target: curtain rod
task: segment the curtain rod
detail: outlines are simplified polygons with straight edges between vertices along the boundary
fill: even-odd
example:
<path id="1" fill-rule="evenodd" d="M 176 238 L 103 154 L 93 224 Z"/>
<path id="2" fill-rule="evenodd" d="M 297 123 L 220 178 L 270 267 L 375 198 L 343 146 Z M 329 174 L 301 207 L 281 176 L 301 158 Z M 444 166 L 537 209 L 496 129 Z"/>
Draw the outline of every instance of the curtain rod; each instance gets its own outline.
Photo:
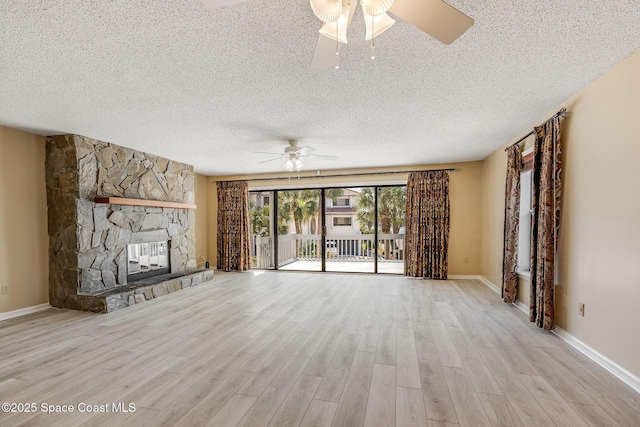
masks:
<path id="1" fill-rule="evenodd" d="M 246 179 L 224 180 L 227 181 L 268 181 L 275 180 L 310 179 L 321 178 L 344 177 L 362 176 L 377 175 L 398 174 L 415 172 L 436 171 L 456 171 L 460 169 L 456 167 L 456 168 L 431 169 L 423 170 L 407 170 L 384 172 L 357 173 L 347 174 L 318 175 L 301 176 L 293 177 L 286 177 L 264 178 Z M 212 182 L 216 182 L 215 180 Z"/>
<path id="2" fill-rule="evenodd" d="M 510 148 L 513 146 L 518 144 L 527 138 L 535 133 L 535 131 L 531 131 L 531 132 L 524 136 L 514 143 L 510 145 L 505 148 L 505 152 Z M 559 116 L 561 117 L 565 117 L 566 109 L 567 108 L 562 108 L 562 109 L 558 111 L 555 115 L 551 116 L 547 121 Z"/>

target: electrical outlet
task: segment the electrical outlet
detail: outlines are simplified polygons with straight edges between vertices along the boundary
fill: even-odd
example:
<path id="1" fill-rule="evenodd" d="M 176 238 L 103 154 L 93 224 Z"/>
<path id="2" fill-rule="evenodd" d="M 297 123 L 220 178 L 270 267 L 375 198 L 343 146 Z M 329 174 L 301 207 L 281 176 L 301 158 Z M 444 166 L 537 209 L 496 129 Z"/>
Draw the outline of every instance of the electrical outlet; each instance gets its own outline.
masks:
<path id="1" fill-rule="evenodd" d="M 563 305 L 564 307 L 568 307 L 568 298 L 566 294 L 565 293 L 563 300 Z"/>
<path id="2" fill-rule="evenodd" d="M 465 257 L 463 262 L 466 264 L 469 262 L 469 258 L 467 257 Z"/>
<path id="3" fill-rule="evenodd" d="M 7 285 L 2 285 L 1 290 L 1 292 L 0 292 L 2 295 L 9 294 L 9 286 Z"/>
<path id="4" fill-rule="evenodd" d="M 585 309 L 585 305 L 583 303 L 579 303 L 578 306 L 579 315 L 583 317 L 584 317 Z"/>

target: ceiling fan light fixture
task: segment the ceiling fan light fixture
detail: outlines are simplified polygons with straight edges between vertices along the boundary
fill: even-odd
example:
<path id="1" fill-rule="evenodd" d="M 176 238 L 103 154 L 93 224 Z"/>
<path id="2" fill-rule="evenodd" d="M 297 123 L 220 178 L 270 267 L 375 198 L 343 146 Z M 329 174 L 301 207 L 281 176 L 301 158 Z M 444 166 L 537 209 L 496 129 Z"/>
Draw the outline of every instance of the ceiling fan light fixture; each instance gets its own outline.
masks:
<path id="1" fill-rule="evenodd" d="M 334 22 L 326 22 L 319 31 L 319 33 L 333 40 L 337 41 L 341 43 L 347 43 L 347 30 L 350 12 L 350 8 L 344 7 L 340 16 L 339 19 Z"/>
<path id="2" fill-rule="evenodd" d="M 294 161 L 293 163 L 292 159 L 288 159 L 284 164 L 285 169 L 290 172 L 293 171 L 294 165 Z"/>
<path id="3" fill-rule="evenodd" d="M 285 169 L 290 172 L 297 171 L 295 172 L 300 171 L 304 169 L 304 164 L 300 158 L 294 157 L 290 157 L 284 164 Z"/>
<path id="4" fill-rule="evenodd" d="M 394 0 L 361 0 L 361 5 L 363 10 L 369 15 L 373 16 L 377 16 L 383 14 L 387 12 L 394 2 Z"/>
<path id="5" fill-rule="evenodd" d="M 333 22 L 337 21 L 340 17 L 343 9 L 342 0 L 310 0 L 310 4 L 313 11 L 317 18 L 324 22 Z"/>
<path id="6" fill-rule="evenodd" d="M 374 37 L 377 37 L 392 26 L 396 22 L 388 14 L 382 13 L 381 15 L 375 16 L 368 14 L 366 10 L 362 8 L 364 16 L 366 28 L 366 35 L 365 40 L 370 40 Z"/>

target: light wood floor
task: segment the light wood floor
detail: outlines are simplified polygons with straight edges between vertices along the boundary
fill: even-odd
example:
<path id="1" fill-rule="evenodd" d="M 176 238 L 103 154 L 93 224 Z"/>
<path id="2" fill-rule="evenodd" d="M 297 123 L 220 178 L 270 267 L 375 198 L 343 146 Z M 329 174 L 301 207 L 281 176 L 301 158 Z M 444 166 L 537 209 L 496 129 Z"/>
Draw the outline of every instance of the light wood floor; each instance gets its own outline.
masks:
<path id="1" fill-rule="evenodd" d="M 0 402 L 48 404 L 136 404 L 134 413 L 78 413 L 68 414 L 0 414 L 0 425 L 93 426 L 121 425 L 126 426 L 400 426 L 640 426 L 640 395 L 553 335 L 534 328 L 519 309 L 501 302 L 497 295 L 475 280 L 428 281 L 386 276 L 272 272 L 255 275 L 251 273 L 218 274 L 212 282 L 107 315 L 100 315 L 53 309 L 0 323 Z"/>

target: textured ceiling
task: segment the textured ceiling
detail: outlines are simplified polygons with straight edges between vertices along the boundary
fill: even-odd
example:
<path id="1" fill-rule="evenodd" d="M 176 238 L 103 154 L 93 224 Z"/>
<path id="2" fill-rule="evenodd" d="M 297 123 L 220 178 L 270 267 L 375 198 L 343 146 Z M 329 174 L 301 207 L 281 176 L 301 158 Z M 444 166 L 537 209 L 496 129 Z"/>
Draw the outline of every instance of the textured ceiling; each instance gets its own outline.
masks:
<path id="1" fill-rule="evenodd" d="M 448 2 L 476 20 L 473 27 L 448 47 L 400 20 L 377 40 L 377 60 L 369 60 L 362 15 L 358 8 L 348 34 L 350 43 L 341 50 L 341 69 L 311 70 L 309 66 L 320 25 L 306 0 L 254 0 L 212 11 L 205 9 L 199 0 L 2 0 L 0 8 L 0 124 L 42 134 L 76 133 L 194 164 L 197 172 L 212 175 L 282 171 L 281 162 L 256 164 L 269 157 L 253 151 L 281 151 L 290 137 L 317 148 L 317 154 L 340 156 L 336 162 L 308 161 L 307 169 L 324 169 L 425 164 L 482 159 L 540 119 L 543 115 L 640 47 L 640 0 L 556 0 L 552 1 L 476 0 L 452 0 Z"/>

